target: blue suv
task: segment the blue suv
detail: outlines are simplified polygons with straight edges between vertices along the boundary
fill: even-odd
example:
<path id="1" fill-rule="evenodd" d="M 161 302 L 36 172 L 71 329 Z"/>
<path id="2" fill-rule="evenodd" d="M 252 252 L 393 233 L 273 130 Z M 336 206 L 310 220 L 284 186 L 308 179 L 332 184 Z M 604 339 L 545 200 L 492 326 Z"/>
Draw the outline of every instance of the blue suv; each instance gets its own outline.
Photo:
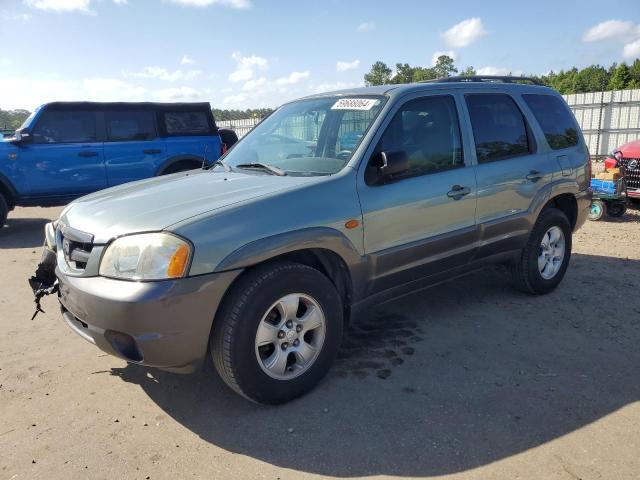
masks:
<path id="1" fill-rule="evenodd" d="M 198 168 L 204 163 L 210 164 L 218 159 L 225 149 L 237 140 L 233 131 L 218 131 L 209 103 L 123 103 L 55 102 L 40 106 L 16 132 L 14 137 L 0 139 L 0 227 L 5 223 L 8 212 L 16 206 L 44 206 L 63 205 L 76 198 L 101 189 L 140 179 Z"/>

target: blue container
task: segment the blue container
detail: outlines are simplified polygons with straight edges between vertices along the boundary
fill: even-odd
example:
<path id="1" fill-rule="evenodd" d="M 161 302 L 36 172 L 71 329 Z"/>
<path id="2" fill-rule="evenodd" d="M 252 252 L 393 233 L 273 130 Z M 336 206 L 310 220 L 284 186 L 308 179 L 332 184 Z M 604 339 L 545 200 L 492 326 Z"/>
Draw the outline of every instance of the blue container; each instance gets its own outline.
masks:
<path id="1" fill-rule="evenodd" d="M 591 181 L 591 187 L 594 192 L 603 194 L 614 195 L 616 194 L 616 188 L 617 182 L 613 181 L 603 180 L 592 178 Z"/>

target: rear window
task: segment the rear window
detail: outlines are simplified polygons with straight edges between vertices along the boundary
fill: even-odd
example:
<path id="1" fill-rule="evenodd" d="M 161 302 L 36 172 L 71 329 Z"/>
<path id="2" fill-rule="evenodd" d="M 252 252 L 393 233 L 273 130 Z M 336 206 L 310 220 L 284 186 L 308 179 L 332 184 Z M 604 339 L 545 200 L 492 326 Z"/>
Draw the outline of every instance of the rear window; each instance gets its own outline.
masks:
<path id="1" fill-rule="evenodd" d="M 578 132 L 575 120 L 567 107 L 562 100 L 552 95 L 530 94 L 523 94 L 523 98 L 533 113 L 537 121 L 542 129 L 546 139 L 552 149 L 556 150 L 570 147 L 578 144 Z"/>
<path id="2" fill-rule="evenodd" d="M 474 135 L 477 159 L 480 164 L 530 153 L 526 124 L 523 115 L 513 99 L 505 94 L 468 94 L 466 98 Z"/>
<path id="3" fill-rule="evenodd" d="M 39 118 L 33 132 L 33 139 L 34 143 L 73 143 L 96 142 L 96 113 L 89 111 L 45 110 Z"/>
<path id="4" fill-rule="evenodd" d="M 164 119 L 166 131 L 169 135 L 204 135 L 213 134 L 212 129 L 209 123 L 209 118 L 206 112 L 198 111 L 182 111 L 178 112 L 164 112 Z"/>
<path id="5" fill-rule="evenodd" d="M 155 116 L 153 112 L 149 111 L 108 111 L 105 115 L 108 139 L 111 141 L 125 141 L 148 140 L 156 137 L 155 120 Z"/>

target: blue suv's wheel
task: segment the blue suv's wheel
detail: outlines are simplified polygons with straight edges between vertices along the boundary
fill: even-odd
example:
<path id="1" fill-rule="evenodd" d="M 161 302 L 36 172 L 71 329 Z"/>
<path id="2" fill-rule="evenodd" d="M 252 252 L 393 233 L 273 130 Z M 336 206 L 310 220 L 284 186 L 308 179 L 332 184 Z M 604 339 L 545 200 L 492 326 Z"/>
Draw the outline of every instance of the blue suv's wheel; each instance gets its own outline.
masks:
<path id="1" fill-rule="evenodd" d="M 3 195 L 1 193 L 0 195 L 0 227 L 1 229 L 4 225 L 6 221 L 8 213 L 8 206 L 6 201 Z"/>

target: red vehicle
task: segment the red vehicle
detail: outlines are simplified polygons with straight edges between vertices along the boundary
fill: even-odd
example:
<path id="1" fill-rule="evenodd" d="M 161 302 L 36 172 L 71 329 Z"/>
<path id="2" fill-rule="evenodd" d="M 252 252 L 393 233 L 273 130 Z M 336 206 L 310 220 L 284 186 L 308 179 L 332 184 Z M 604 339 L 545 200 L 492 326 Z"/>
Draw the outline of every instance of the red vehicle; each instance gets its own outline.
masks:
<path id="1" fill-rule="evenodd" d="M 640 140 L 636 140 L 625 144 L 614 150 L 613 155 L 614 158 L 608 158 L 605 163 L 610 162 L 613 166 L 620 166 L 624 167 L 627 187 L 627 194 L 628 198 L 636 201 L 640 201 Z M 614 159 L 616 165 L 613 164 Z"/>

